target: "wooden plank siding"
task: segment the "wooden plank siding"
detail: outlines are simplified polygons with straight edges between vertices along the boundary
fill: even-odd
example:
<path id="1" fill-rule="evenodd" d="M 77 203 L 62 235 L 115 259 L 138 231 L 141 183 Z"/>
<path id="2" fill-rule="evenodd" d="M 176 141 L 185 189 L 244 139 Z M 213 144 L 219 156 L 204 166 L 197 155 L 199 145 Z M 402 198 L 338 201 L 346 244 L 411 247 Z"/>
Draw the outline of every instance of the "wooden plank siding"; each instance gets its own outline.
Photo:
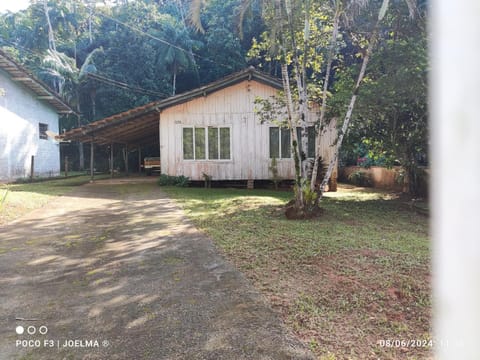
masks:
<path id="1" fill-rule="evenodd" d="M 202 172 L 210 176 L 214 180 L 245 180 L 249 179 L 262 180 L 272 178 L 268 167 L 272 164 L 269 155 L 269 127 L 275 125 L 267 124 L 260 124 L 260 120 L 254 110 L 255 106 L 254 101 L 256 97 L 268 98 L 276 94 L 277 90 L 273 87 L 254 80 L 245 80 L 202 97 L 198 97 L 183 103 L 171 106 L 161 111 L 159 127 L 160 139 L 160 152 L 162 168 L 162 173 L 175 176 L 184 175 L 193 180 L 203 180 Z M 230 127 L 231 151 L 231 160 L 183 160 L 183 127 Z M 294 179 L 294 168 L 293 159 L 277 159 L 279 176 L 284 179 Z M 336 130 L 332 128 L 328 131 L 323 144 L 324 158 L 330 159 L 331 145 L 336 134 Z"/>

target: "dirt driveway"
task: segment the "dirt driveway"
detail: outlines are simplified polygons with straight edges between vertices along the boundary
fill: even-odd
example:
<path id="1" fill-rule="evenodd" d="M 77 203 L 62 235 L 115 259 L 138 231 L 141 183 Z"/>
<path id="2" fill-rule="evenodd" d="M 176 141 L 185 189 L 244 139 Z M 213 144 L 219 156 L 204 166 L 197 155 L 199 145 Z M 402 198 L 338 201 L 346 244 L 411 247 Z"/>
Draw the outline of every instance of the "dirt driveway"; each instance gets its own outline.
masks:
<path id="1" fill-rule="evenodd" d="M 290 337 L 276 316 L 265 304 L 260 296 L 247 282 L 244 277 L 219 255 L 209 239 L 190 224 L 179 210 L 153 182 L 128 183 L 100 181 L 82 187 L 0 230 L 0 359 L 277 359 L 310 359 L 311 355 L 297 341 Z"/>

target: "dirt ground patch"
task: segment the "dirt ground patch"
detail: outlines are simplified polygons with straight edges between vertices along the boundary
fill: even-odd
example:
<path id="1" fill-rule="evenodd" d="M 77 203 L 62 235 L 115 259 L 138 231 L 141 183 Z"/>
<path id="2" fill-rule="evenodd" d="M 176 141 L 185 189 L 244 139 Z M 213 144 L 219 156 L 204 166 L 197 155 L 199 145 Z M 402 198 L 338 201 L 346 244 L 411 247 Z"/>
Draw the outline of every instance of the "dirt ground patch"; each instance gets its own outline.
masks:
<path id="1" fill-rule="evenodd" d="M 21 219 L 0 228 L 0 359 L 280 359 L 313 359 L 311 355 L 299 341 L 293 338 L 263 299 L 241 274 L 220 256 L 209 239 L 194 228 L 183 216 L 182 212 L 151 182 L 142 183 L 100 182 L 83 186 Z M 18 326 L 24 327 L 24 334 L 15 333 Z"/>
<path id="2" fill-rule="evenodd" d="M 246 270 L 246 274 L 270 301 L 273 308 L 278 312 L 299 338 L 320 354 L 319 359 L 432 359 L 430 327 L 430 313 L 425 310 L 430 301 L 430 281 L 427 266 L 411 268 L 408 274 L 400 268 L 401 260 L 396 260 L 395 255 L 358 250 L 346 252 L 291 265 L 296 269 L 294 273 L 282 271 L 281 262 L 286 260 L 272 256 L 270 267 L 262 269 L 261 274 L 253 270 Z M 398 262 L 398 273 L 394 274 L 385 266 L 381 264 L 386 259 Z M 241 260 L 236 264 L 245 268 Z M 411 345 L 405 345 L 407 341 L 414 341 Z M 390 346 L 385 341 L 393 342 Z"/>

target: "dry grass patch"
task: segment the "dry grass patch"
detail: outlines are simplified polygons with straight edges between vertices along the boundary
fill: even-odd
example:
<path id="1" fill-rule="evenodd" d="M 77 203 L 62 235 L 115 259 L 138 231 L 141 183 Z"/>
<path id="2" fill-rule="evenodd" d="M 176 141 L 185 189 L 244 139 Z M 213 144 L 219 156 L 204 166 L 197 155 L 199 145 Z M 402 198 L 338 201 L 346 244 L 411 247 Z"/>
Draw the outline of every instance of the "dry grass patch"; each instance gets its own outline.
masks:
<path id="1" fill-rule="evenodd" d="M 42 207 L 51 201 L 56 197 L 60 196 L 70 191 L 77 186 L 87 183 L 91 177 L 87 175 L 59 179 L 42 181 L 30 183 L 26 183 L 0 184 L 0 225 L 7 223 L 18 218 L 35 209 Z M 97 179 L 109 177 L 105 175 L 96 176 Z"/>

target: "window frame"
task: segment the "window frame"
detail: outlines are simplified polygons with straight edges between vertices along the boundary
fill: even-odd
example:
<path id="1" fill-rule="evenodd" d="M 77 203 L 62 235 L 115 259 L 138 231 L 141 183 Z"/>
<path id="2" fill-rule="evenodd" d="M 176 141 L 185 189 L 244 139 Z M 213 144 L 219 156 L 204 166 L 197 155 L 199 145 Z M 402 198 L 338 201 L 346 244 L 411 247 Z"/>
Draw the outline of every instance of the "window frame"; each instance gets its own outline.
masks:
<path id="1" fill-rule="evenodd" d="M 189 162 L 195 161 L 198 162 L 203 162 L 207 161 L 216 162 L 227 162 L 232 161 L 232 125 L 204 125 L 200 126 L 192 125 L 183 125 L 181 133 L 182 140 L 181 144 L 182 156 L 182 161 Z M 195 129 L 200 128 L 205 129 L 205 158 L 199 159 L 196 158 L 196 154 L 195 139 L 196 141 Z M 193 159 L 184 159 L 184 130 L 182 130 L 186 128 L 192 129 L 193 137 Z M 221 150 L 221 137 L 220 133 L 223 128 L 229 128 L 229 153 L 230 157 L 226 159 L 220 158 Z M 217 129 L 217 146 L 218 158 L 214 159 L 210 159 L 209 146 L 209 140 L 208 138 L 209 130 L 213 128 Z"/>
<path id="2" fill-rule="evenodd" d="M 284 127 L 274 126 L 269 126 L 268 135 L 268 155 L 270 159 L 272 159 L 271 154 L 271 145 L 270 140 L 271 142 L 270 134 L 271 128 L 275 128 L 279 130 L 278 133 L 278 147 L 279 145 L 278 151 L 279 157 L 276 159 L 292 159 L 292 144 L 293 138 L 292 140 L 290 129 Z M 282 157 L 282 130 L 288 130 L 290 135 L 290 145 L 289 149 L 290 155 L 289 157 Z M 313 129 L 313 134 L 314 132 L 316 138 L 316 130 L 314 125 L 309 125 L 307 128 L 307 136 L 311 135 L 308 133 L 310 128 Z M 310 147 L 310 142 L 308 137 L 307 139 L 308 143 L 307 154 L 307 159 L 312 159 L 316 156 L 309 156 L 308 151 Z M 295 132 L 296 130 L 297 138 L 301 133 L 301 127 L 295 127 Z M 298 150 L 300 151 L 301 144 L 299 139 L 299 145 Z M 315 152 L 315 145 L 316 147 L 315 141 L 313 145 L 313 149 Z"/>
<path id="3" fill-rule="evenodd" d="M 270 129 L 274 128 L 278 129 L 278 151 L 279 157 L 275 158 L 278 160 L 285 160 L 292 159 L 292 138 L 290 129 L 284 127 L 274 126 L 269 126 L 268 131 L 268 156 L 271 160 L 272 159 L 270 149 L 271 151 L 271 146 Z M 289 155 L 288 157 L 282 157 L 282 130 L 287 130 L 290 138 L 288 149 Z"/>
<path id="4" fill-rule="evenodd" d="M 314 125 L 311 125 L 307 126 L 307 147 L 306 158 L 309 159 L 313 159 L 315 158 L 316 146 L 316 128 Z M 311 144 L 310 143 L 310 138 L 311 132 L 310 134 L 310 129 L 312 129 L 313 133 L 313 149 L 312 149 L 314 153 L 313 156 L 309 156 L 309 152 Z M 299 140 L 299 146 L 298 148 L 300 152 L 302 146 L 300 137 L 301 135 L 301 131 L 302 127 L 296 127 L 297 135 L 297 136 Z"/>
<path id="5" fill-rule="evenodd" d="M 48 124 L 39 122 L 38 124 L 40 125 L 38 126 L 39 132 L 39 139 L 44 140 L 48 140 L 48 136 L 46 132 L 48 131 L 49 127 L 49 125 Z M 44 129 L 41 128 L 43 127 Z"/>

